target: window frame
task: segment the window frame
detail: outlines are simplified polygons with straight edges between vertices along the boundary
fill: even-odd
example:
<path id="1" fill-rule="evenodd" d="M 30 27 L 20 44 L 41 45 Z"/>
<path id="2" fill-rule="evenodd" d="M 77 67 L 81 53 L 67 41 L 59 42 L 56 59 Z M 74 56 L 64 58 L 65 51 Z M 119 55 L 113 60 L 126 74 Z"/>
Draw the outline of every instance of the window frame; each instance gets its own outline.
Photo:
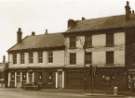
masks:
<path id="1" fill-rule="evenodd" d="M 92 52 L 85 52 L 85 62 L 84 60 L 85 64 L 92 64 Z"/>
<path id="2" fill-rule="evenodd" d="M 48 51 L 48 63 L 53 63 L 53 51 Z"/>
<path id="3" fill-rule="evenodd" d="M 13 64 L 17 64 L 17 53 L 13 53 Z"/>
<path id="4" fill-rule="evenodd" d="M 43 63 L 43 51 L 38 51 L 38 63 Z"/>
<path id="5" fill-rule="evenodd" d="M 92 35 L 88 35 L 86 36 L 85 37 L 85 44 L 84 48 L 91 48 L 92 46 Z"/>
<path id="6" fill-rule="evenodd" d="M 109 65 L 113 65 L 114 63 L 114 51 L 107 51 L 106 54 L 106 64 Z"/>
<path id="7" fill-rule="evenodd" d="M 113 47 L 114 45 L 114 33 L 106 33 L 106 46 L 109 47 Z"/>
<path id="8" fill-rule="evenodd" d="M 33 59 L 33 52 L 29 52 L 29 63 L 33 63 L 34 62 Z"/>
<path id="9" fill-rule="evenodd" d="M 24 64 L 25 62 L 25 53 L 23 52 L 21 53 L 20 54 L 20 64 Z"/>
<path id="10" fill-rule="evenodd" d="M 70 53 L 70 56 L 69 63 L 72 65 L 76 64 L 76 53 Z"/>
<path id="11" fill-rule="evenodd" d="M 71 49 L 74 48 L 72 49 L 76 48 L 76 36 L 70 36 L 69 39 L 69 46 Z"/>

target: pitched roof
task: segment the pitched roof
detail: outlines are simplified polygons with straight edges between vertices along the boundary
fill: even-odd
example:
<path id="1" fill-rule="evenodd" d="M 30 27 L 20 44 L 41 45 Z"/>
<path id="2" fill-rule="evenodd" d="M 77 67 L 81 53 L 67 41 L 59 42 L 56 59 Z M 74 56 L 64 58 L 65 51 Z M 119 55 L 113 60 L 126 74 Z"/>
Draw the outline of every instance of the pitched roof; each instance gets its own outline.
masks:
<path id="1" fill-rule="evenodd" d="M 27 36 L 21 41 L 23 42 L 21 42 L 17 44 L 16 44 L 7 51 L 9 52 L 19 50 L 32 49 L 47 48 L 60 47 L 64 47 L 64 38 L 63 34 L 59 33 L 54 33 L 52 34 L 47 34 L 35 35 Z"/>
<path id="2" fill-rule="evenodd" d="M 125 17 L 125 15 L 118 15 L 118 16 L 102 17 L 103 18 L 88 19 L 74 21 L 76 22 L 76 25 L 72 28 L 68 29 L 67 32 L 71 32 L 86 31 L 91 31 L 98 30 L 109 29 L 122 28 L 126 28 L 134 26 L 135 28 L 135 15 L 131 15 L 130 20 L 126 20 Z"/>

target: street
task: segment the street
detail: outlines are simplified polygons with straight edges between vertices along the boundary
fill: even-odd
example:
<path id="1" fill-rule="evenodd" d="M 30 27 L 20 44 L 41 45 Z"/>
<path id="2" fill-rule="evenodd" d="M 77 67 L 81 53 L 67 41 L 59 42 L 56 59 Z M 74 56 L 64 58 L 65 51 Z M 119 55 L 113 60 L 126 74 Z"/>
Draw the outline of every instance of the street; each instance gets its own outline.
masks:
<path id="1" fill-rule="evenodd" d="M 42 90 L 40 91 L 34 91 L 19 89 L 2 88 L 1 88 L 0 89 L 0 98 L 70 98 L 68 97 L 73 98 L 116 98 L 116 96 L 100 95 L 89 96 L 84 93 L 79 93 L 59 92 L 60 91 L 51 92 L 51 90 L 47 91 Z M 117 96 L 119 98 L 135 98 L 135 97 L 131 97 Z"/>

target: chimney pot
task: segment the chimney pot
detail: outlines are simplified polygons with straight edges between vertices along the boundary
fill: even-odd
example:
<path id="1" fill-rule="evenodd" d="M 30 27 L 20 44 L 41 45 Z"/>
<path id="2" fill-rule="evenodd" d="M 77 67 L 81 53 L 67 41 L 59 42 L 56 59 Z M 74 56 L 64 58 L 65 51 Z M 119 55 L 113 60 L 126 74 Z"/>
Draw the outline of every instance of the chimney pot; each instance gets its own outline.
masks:
<path id="1" fill-rule="evenodd" d="M 130 8 L 129 1 L 127 1 L 126 3 L 125 10 L 125 15 L 126 13 L 125 17 L 127 21 L 128 19 L 129 21 L 131 12 Z"/>
<path id="2" fill-rule="evenodd" d="M 18 28 L 17 35 L 17 43 L 20 43 L 22 40 L 22 33 L 21 28 Z"/>
<path id="3" fill-rule="evenodd" d="M 6 59 L 4 55 L 3 57 L 3 63 L 5 63 L 5 59 Z"/>

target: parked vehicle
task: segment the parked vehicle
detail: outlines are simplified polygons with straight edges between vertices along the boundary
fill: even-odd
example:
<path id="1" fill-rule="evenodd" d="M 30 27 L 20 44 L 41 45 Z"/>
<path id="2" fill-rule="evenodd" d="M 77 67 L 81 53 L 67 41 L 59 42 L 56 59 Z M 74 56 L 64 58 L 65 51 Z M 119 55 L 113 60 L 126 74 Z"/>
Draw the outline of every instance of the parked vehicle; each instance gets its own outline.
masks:
<path id="1" fill-rule="evenodd" d="M 39 90 L 40 88 L 40 86 L 35 82 L 31 82 L 33 83 L 27 83 L 23 84 L 22 88 L 24 89 L 31 90 Z"/>

